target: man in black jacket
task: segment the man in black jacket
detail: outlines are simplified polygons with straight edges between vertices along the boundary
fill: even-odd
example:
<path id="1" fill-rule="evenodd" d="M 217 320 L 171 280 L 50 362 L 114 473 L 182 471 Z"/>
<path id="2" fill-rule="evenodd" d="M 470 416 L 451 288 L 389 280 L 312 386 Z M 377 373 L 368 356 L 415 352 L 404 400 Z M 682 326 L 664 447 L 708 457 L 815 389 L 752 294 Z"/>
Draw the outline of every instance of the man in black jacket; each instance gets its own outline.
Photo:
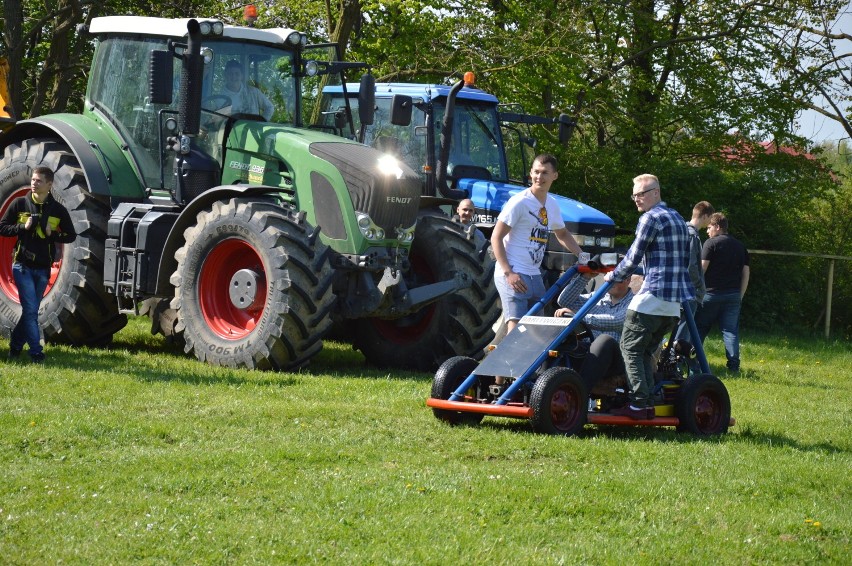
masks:
<path id="1" fill-rule="evenodd" d="M 34 169 L 30 183 L 31 194 L 15 199 L 0 221 L 0 236 L 17 238 L 13 262 L 13 274 L 22 308 L 22 314 L 11 334 L 9 360 L 19 357 L 25 343 L 29 344 L 29 353 L 33 363 L 42 363 L 45 358 L 40 341 L 38 314 L 40 304 L 46 290 L 55 253 L 55 244 L 74 242 L 76 235 L 69 213 L 50 193 L 54 177 L 52 169 L 41 166 Z"/>

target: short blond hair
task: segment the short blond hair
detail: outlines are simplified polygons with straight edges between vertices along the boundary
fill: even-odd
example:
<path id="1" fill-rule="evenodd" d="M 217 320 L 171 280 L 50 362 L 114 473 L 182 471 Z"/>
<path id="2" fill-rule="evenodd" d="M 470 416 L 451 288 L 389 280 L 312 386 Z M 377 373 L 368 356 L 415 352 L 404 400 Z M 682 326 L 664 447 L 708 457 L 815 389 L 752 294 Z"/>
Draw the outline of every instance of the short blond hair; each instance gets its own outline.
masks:
<path id="1" fill-rule="evenodd" d="M 638 185 L 640 184 L 650 190 L 653 189 L 660 189 L 659 179 L 654 175 L 650 174 L 643 174 L 634 178 L 633 181 L 634 185 Z"/>

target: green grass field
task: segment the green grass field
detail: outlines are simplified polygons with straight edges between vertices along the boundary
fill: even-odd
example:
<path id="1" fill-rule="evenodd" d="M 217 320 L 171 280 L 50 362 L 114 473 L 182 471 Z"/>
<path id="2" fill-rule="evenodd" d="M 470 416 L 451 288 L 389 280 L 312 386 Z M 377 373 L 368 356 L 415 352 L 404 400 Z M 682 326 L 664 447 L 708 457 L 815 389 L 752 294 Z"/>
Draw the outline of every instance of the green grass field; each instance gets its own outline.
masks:
<path id="1" fill-rule="evenodd" d="M 365 564 L 850 564 L 852 524 L 852 354 L 848 344 L 744 335 L 742 376 L 726 377 L 721 339 L 715 334 L 707 342 L 709 362 L 729 388 L 736 425 L 725 437 L 704 440 L 657 428 L 589 427 L 577 438 L 534 435 L 527 422 L 487 417 L 479 427 L 450 427 L 435 419 L 425 404 L 432 375 L 374 370 L 346 345 L 331 343 L 304 373 L 280 374 L 208 367 L 148 335 L 146 319 L 134 319 L 107 351 L 49 346 L 47 366 L 0 364 L 0 561 L 4 564 L 114 564 L 137 563 L 189 564 L 308 563 Z"/>

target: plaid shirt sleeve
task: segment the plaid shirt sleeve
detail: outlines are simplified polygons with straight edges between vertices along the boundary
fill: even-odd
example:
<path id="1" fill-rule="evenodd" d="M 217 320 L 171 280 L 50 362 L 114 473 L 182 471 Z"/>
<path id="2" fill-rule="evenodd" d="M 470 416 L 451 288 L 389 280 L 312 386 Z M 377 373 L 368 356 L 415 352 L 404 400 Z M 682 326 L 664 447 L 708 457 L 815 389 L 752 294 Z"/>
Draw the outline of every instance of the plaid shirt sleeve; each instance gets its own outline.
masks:
<path id="1" fill-rule="evenodd" d="M 622 281 L 633 273 L 641 262 L 649 245 L 654 239 L 659 229 L 658 224 L 650 213 L 647 212 L 641 216 L 637 225 L 636 234 L 636 238 L 622 260 L 613 272 L 612 276 L 612 280 L 617 281 Z"/>
<path id="2" fill-rule="evenodd" d="M 607 334 L 618 340 L 621 335 L 628 308 L 633 295 L 631 291 L 629 291 L 617 304 L 613 305 L 608 294 L 596 306 L 591 309 L 584 319 L 591 329 L 596 337 L 600 334 Z"/>
<path id="3" fill-rule="evenodd" d="M 560 307 L 569 308 L 575 312 L 581 308 L 585 304 L 589 297 L 589 295 L 580 296 L 586 286 L 587 280 L 581 274 L 577 274 L 572 278 L 559 295 L 557 302 Z"/>

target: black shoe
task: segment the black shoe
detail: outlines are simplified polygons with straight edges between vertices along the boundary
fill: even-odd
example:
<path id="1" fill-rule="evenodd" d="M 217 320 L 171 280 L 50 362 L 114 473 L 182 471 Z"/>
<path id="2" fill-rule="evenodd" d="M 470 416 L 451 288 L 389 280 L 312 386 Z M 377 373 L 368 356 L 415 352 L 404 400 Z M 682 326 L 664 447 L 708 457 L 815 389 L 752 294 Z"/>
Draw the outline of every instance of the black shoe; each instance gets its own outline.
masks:
<path id="1" fill-rule="evenodd" d="M 10 349 L 8 355 L 8 359 L 9 361 L 13 361 L 19 359 L 21 355 L 22 351 L 18 350 Z"/>
<path id="2" fill-rule="evenodd" d="M 637 408 L 629 404 L 628 404 L 623 407 L 611 410 L 611 414 L 618 416 L 626 416 L 635 420 L 644 420 L 648 418 L 648 412 L 646 408 Z"/>
<path id="3" fill-rule="evenodd" d="M 41 353 L 42 354 L 32 355 L 31 358 L 32 363 L 37 364 L 42 364 L 44 363 L 46 358 L 45 354 Z"/>

